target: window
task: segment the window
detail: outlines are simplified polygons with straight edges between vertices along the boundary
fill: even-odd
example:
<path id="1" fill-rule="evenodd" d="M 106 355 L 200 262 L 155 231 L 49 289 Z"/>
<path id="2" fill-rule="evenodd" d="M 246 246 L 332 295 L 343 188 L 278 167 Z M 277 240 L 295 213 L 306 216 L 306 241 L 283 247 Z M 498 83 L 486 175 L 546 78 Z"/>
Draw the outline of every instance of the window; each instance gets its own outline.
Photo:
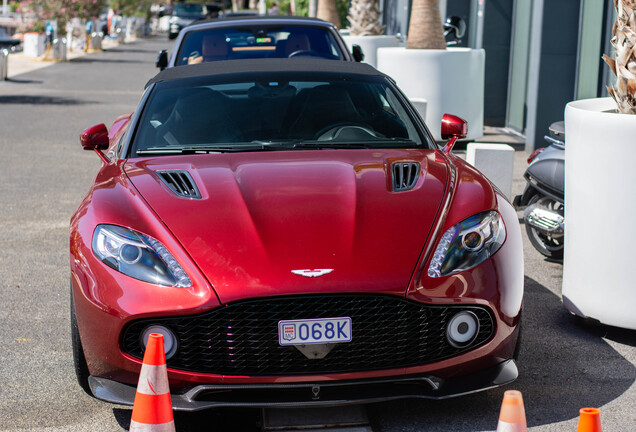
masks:
<path id="1" fill-rule="evenodd" d="M 332 34 L 325 28 L 301 26 L 286 26 L 282 27 L 239 27 L 193 31 L 186 34 L 177 58 L 176 65 L 182 65 L 213 61 L 252 58 L 283 58 L 301 56 L 307 56 L 325 58 L 335 60 L 343 60 L 344 56 L 340 50 Z"/>
<path id="2" fill-rule="evenodd" d="M 299 148 L 299 143 L 312 143 L 330 147 L 409 148 L 422 145 L 422 139 L 398 96 L 385 80 L 353 81 L 343 79 L 331 80 L 282 80 L 280 74 L 272 79 L 205 84 L 205 79 L 191 79 L 157 84 L 145 107 L 134 142 L 132 157 L 150 153 L 212 151 L 216 145 L 218 151 L 261 150 L 290 150 Z"/>

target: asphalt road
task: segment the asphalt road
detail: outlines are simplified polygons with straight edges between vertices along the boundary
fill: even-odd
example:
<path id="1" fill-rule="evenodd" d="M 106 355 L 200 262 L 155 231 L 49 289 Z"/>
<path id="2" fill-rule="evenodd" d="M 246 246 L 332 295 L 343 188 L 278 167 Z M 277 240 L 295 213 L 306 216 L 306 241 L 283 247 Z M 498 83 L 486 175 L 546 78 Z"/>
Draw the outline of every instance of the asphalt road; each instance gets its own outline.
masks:
<path id="1" fill-rule="evenodd" d="M 26 73 L 0 84 L 0 430 L 83 431 L 127 430 L 132 409 L 101 402 L 85 395 L 76 384 L 72 364 L 69 328 L 68 220 L 87 190 L 101 162 L 97 156 L 80 148 L 78 136 L 85 127 L 102 122 L 109 126 L 118 115 L 134 110 L 146 81 L 155 74 L 154 61 L 158 50 L 172 46 L 165 38 L 157 38 L 137 42 Z M 374 431 L 495 431 L 504 389 L 518 389 L 523 392 L 529 431 L 575 431 L 580 407 L 600 407 L 605 432 L 636 431 L 636 332 L 589 324 L 567 314 L 560 301 L 562 265 L 546 261 L 525 242 L 526 280 L 523 345 L 519 361 L 521 378 L 504 388 L 444 401 L 409 400 L 367 405 L 367 411 Z M 257 430 L 258 410 L 217 410 L 191 414 L 175 414 L 178 431 L 204 430 L 227 431 Z M 516 155 L 514 192 L 520 193 L 526 154 L 519 150 Z"/>

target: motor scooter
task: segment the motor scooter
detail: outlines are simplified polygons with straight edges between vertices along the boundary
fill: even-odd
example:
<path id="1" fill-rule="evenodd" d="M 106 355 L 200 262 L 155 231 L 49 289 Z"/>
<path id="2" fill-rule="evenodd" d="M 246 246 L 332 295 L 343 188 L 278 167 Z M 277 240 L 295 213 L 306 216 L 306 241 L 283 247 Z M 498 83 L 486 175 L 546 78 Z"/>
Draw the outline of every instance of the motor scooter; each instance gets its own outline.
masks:
<path id="1" fill-rule="evenodd" d="M 461 38 L 464 37 L 466 30 L 466 23 L 461 17 L 455 16 L 449 16 L 443 24 L 444 32 L 444 36 L 446 39 L 446 45 L 449 46 L 457 45 L 461 43 Z"/>
<path id="2" fill-rule="evenodd" d="M 546 147 L 538 149 L 532 153 L 528 159 L 529 164 L 524 174 L 527 183 L 523 193 L 514 198 L 513 203 L 517 209 L 524 209 L 524 219 L 526 231 L 530 241 L 534 248 L 545 256 L 553 260 L 562 260 L 564 244 L 564 198 L 565 138 L 564 121 L 552 123 L 549 129 L 549 134 L 543 138 L 550 144 Z"/>

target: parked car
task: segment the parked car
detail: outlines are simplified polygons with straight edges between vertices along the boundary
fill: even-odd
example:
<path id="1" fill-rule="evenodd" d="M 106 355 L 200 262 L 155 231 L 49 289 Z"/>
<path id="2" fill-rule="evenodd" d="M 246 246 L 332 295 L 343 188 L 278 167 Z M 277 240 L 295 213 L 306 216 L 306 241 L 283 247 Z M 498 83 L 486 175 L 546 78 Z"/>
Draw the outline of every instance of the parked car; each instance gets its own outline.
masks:
<path id="1" fill-rule="evenodd" d="M 361 61 L 364 57 L 359 46 L 355 45 L 351 54 L 335 26 L 320 19 L 285 16 L 276 17 L 250 16 L 209 20 L 188 26 L 178 35 L 169 59 L 166 49 L 160 52 L 156 64 L 161 69 L 169 67 L 221 60 L 261 58 L 316 57 L 334 60 Z"/>
<path id="2" fill-rule="evenodd" d="M 11 51 L 15 50 L 17 46 L 19 46 L 22 41 L 16 38 L 12 38 L 5 29 L 0 27 L 0 49 L 6 49 Z"/>
<path id="3" fill-rule="evenodd" d="M 442 130 L 449 143 L 441 151 L 415 110 L 391 79 L 366 64 L 308 59 L 263 59 L 209 63 L 167 69 L 151 79 L 136 112 L 119 117 L 108 132 L 103 124 L 89 128 L 80 136 L 83 149 L 97 152 L 104 163 L 70 223 L 71 308 L 73 351 L 78 381 L 87 392 L 107 401 L 132 405 L 146 341 L 151 333 L 163 334 L 173 407 L 186 410 L 233 405 L 251 406 L 324 404 L 412 397 L 445 398 L 499 386 L 515 379 L 524 277 L 521 234 L 516 212 L 483 175 L 450 152 L 453 142 L 467 133 L 466 122 L 455 116 L 445 115 Z"/>
<path id="4" fill-rule="evenodd" d="M 176 3 L 173 9 L 171 18 L 169 20 L 169 34 L 168 32 L 169 39 L 173 39 L 177 37 L 182 28 L 196 21 L 208 18 L 208 9 L 206 4 L 190 2 L 183 2 L 179 3 Z"/>

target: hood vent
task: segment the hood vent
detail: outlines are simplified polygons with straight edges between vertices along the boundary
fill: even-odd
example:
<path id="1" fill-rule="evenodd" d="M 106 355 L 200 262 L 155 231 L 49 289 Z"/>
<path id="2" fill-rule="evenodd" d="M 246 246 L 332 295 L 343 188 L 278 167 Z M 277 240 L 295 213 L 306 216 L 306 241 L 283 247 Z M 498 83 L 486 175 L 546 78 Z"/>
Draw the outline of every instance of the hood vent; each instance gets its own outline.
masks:
<path id="1" fill-rule="evenodd" d="M 189 173 L 183 170 L 169 170 L 167 171 L 157 171 L 157 173 L 164 182 L 173 192 L 182 197 L 200 199 L 201 195 L 194 181 Z"/>
<path id="2" fill-rule="evenodd" d="M 420 164 L 416 162 L 396 162 L 391 165 L 392 183 L 393 191 L 396 192 L 406 191 L 412 189 L 415 185 L 419 176 L 420 170 Z"/>

